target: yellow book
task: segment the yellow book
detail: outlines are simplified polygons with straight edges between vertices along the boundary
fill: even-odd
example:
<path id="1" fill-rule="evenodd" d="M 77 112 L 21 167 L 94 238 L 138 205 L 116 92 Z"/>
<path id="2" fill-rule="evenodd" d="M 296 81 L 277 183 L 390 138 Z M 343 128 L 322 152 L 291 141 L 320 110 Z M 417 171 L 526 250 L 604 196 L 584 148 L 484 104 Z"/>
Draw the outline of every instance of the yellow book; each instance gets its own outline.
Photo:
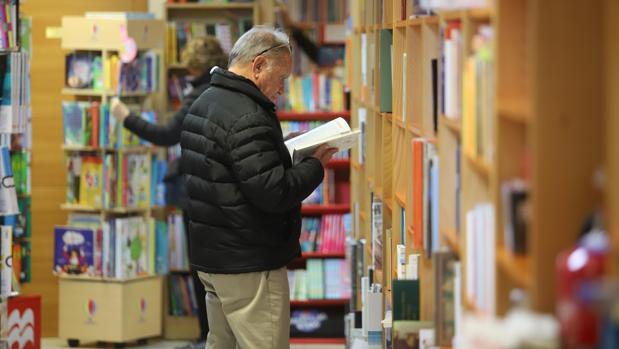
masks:
<path id="1" fill-rule="evenodd" d="M 79 199 L 80 205 L 98 208 L 102 207 L 102 162 L 100 158 L 93 156 L 87 156 L 82 159 L 80 179 L 80 197 Z"/>
<path id="2" fill-rule="evenodd" d="M 12 6 L 7 3 L 5 6 L 6 22 L 8 26 L 9 30 L 8 35 L 8 40 L 9 48 L 13 48 L 15 43 L 14 42 L 13 36 L 16 31 L 16 23 L 12 23 L 11 12 L 11 7 Z"/>
<path id="3" fill-rule="evenodd" d="M 104 57 L 103 62 L 103 69 L 104 85 L 104 89 L 109 91 L 112 87 L 111 74 L 110 75 L 111 69 L 110 58 L 108 57 Z"/>

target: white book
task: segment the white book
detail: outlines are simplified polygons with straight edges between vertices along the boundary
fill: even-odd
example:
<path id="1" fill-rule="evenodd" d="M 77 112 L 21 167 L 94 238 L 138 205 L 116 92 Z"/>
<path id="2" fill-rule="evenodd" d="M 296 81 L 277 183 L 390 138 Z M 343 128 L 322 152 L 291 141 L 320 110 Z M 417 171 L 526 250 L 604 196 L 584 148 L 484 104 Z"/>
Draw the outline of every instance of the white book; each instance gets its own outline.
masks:
<path id="1" fill-rule="evenodd" d="M 12 291 L 12 226 L 1 226 L 0 231 L 0 296 L 5 297 L 9 296 Z"/>
<path id="2" fill-rule="evenodd" d="M 311 156 L 320 145 L 326 144 L 330 147 L 336 148 L 340 151 L 346 150 L 352 147 L 358 142 L 360 130 L 351 130 L 349 125 L 344 119 L 340 117 L 311 130 L 303 134 L 285 142 L 291 157 L 295 163 L 302 160 L 307 157 Z"/>
<path id="3" fill-rule="evenodd" d="M 367 115 L 367 109 L 363 108 L 358 108 L 358 120 L 360 132 L 359 136 L 358 159 L 359 164 L 364 164 L 365 158 L 365 135 Z"/>
<path id="4" fill-rule="evenodd" d="M 466 213 L 466 242 L 467 246 L 466 261 L 466 295 L 469 300 L 475 300 L 475 253 L 476 255 L 474 239 L 475 235 L 475 210 L 473 209 Z"/>

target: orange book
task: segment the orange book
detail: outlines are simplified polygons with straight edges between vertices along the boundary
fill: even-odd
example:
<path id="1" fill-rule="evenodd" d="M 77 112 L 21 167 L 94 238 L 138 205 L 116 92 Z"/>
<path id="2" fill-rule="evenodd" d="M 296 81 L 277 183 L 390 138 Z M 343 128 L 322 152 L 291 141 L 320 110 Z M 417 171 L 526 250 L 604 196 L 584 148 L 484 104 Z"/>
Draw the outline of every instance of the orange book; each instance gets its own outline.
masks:
<path id="1" fill-rule="evenodd" d="M 413 247 L 420 249 L 423 247 L 423 205 L 424 195 L 423 191 L 424 185 L 423 162 L 424 154 L 424 139 L 416 139 L 412 141 L 413 161 L 413 237 Z"/>
<path id="2" fill-rule="evenodd" d="M 90 114 L 92 119 L 91 122 L 92 127 L 91 146 L 94 147 L 98 147 L 99 143 L 100 129 L 99 131 L 100 123 L 100 104 L 97 102 L 92 102 L 90 108 Z"/>

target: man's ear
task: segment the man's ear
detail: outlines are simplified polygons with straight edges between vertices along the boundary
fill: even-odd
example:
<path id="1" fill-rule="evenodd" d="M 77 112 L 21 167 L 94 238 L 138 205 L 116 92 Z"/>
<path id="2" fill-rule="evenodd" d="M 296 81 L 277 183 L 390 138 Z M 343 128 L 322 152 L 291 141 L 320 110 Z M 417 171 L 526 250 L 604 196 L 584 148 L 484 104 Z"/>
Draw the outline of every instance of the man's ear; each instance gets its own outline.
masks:
<path id="1" fill-rule="evenodd" d="M 261 71 L 265 69 L 267 65 L 267 61 L 265 57 L 261 56 L 258 56 L 254 59 L 252 69 L 254 74 L 260 73 Z"/>

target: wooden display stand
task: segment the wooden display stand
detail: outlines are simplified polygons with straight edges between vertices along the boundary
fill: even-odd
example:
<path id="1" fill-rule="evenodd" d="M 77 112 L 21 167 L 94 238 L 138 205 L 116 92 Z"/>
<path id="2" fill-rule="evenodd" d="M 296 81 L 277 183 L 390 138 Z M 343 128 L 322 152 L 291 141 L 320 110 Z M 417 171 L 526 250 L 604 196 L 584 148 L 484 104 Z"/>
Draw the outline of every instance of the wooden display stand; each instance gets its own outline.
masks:
<path id="1" fill-rule="evenodd" d="M 119 348 L 132 341 L 145 342 L 147 338 L 161 336 L 163 320 L 163 288 L 162 275 L 149 275 L 126 279 L 90 277 L 59 276 L 59 337 L 66 339 L 72 348 L 84 341 L 113 342 Z M 157 20 L 131 20 L 103 18 L 66 17 L 62 18 L 62 49 L 69 51 L 92 51 L 101 52 L 102 57 L 124 52 L 123 30 L 127 36 L 134 39 L 139 51 L 151 50 L 160 56 L 162 62 L 165 33 L 164 22 Z M 141 98 L 141 105 L 149 105 L 150 109 L 156 110 L 158 100 L 165 90 L 160 79 L 155 91 L 120 92 L 103 89 L 63 89 L 63 95 L 71 97 L 77 100 L 94 99 L 106 103 L 113 96 L 124 97 Z M 60 207 L 67 212 L 85 212 L 100 213 L 101 223 L 112 217 L 139 216 L 150 218 L 155 207 L 115 207 L 106 209 L 70 204 L 65 204 Z M 100 156 L 112 152 L 119 154 L 130 153 L 144 153 L 149 155 L 148 172 L 152 174 L 150 166 L 153 149 L 149 146 L 138 145 L 128 147 L 114 148 L 94 147 L 90 146 L 80 147 L 62 146 L 63 150 L 66 154 L 75 153 L 94 153 Z M 159 64 L 159 77 L 163 76 L 163 65 Z M 147 202 L 150 203 L 150 187 L 147 192 Z M 104 76 L 111 73 L 104 69 Z"/>
<path id="2" fill-rule="evenodd" d="M 83 341 L 100 341 L 117 343 L 121 344 L 137 340 L 142 340 L 160 335 L 162 326 L 162 278 L 158 276 L 151 276 L 134 279 L 123 280 L 92 278 L 60 277 L 59 284 L 59 318 L 59 337 L 67 340 L 70 346 L 76 346 Z"/>

